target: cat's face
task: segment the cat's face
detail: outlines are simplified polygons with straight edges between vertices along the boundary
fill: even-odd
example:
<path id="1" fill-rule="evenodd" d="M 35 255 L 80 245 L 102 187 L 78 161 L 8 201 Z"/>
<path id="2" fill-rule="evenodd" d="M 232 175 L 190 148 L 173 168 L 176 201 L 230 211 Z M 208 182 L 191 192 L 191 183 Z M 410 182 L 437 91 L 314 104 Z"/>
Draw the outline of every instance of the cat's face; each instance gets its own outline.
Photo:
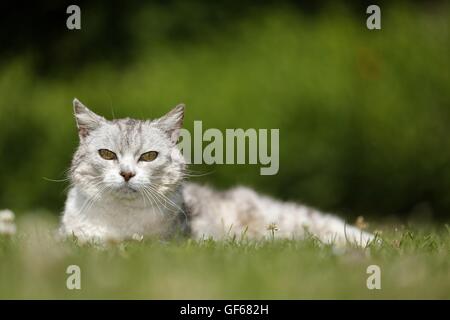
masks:
<path id="1" fill-rule="evenodd" d="M 130 119 L 124 119 L 109 121 L 102 117 L 95 114 L 75 99 L 74 108 L 80 140 L 80 144 L 72 162 L 71 175 L 73 184 L 86 193 L 88 197 L 101 197 L 106 195 L 125 200 L 140 200 L 152 197 L 157 197 L 157 193 L 166 195 L 177 189 L 182 180 L 185 167 L 184 159 L 176 144 L 182 124 L 184 112 L 184 106 L 180 105 L 163 117 L 152 121 L 145 121 Z"/>

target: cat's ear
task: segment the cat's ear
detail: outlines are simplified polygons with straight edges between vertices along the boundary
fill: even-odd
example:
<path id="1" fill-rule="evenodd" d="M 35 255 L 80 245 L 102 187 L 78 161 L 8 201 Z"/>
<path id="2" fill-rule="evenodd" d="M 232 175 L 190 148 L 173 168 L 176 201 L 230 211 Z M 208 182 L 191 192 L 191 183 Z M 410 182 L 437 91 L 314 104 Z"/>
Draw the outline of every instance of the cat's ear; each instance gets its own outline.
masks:
<path id="1" fill-rule="evenodd" d="M 74 113 L 80 138 L 83 139 L 89 135 L 89 133 L 99 127 L 102 123 L 106 121 L 106 119 L 96 114 L 83 105 L 79 100 L 75 98 L 73 102 Z"/>
<path id="2" fill-rule="evenodd" d="M 184 104 L 179 104 L 167 114 L 160 118 L 156 122 L 158 127 L 168 134 L 171 141 L 175 144 L 178 140 L 183 123 L 185 106 Z"/>

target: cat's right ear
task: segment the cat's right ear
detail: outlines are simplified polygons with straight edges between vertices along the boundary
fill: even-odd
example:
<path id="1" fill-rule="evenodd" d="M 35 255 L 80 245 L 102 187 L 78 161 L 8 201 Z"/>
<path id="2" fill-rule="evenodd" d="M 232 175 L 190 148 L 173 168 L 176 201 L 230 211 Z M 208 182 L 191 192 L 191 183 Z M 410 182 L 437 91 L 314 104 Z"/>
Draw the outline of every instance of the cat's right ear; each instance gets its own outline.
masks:
<path id="1" fill-rule="evenodd" d="M 80 138 L 83 139 L 89 135 L 89 133 L 97 128 L 106 120 L 102 117 L 96 114 L 83 105 L 79 100 L 75 98 L 73 102 L 74 113 Z"/>

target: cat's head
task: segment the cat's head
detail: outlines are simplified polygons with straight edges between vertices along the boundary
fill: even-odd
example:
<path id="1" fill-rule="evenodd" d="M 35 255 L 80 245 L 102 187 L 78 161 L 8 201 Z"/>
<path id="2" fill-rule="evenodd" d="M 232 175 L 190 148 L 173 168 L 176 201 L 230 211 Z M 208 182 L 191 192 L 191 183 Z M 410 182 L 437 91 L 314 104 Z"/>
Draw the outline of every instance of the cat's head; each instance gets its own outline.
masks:
<path id="1" fill-rule="evenodd" d="M 111 196 L 119 199 L 130 200 L 149 198 L 158 193 L 166 196 L 177 189 L 182 181 L 185 164 L 184 158 L 176 145 L 182 125 L 184 114 L 184 105 L 180 104 L 163 117 L 152 120 L 137 120 L 128 118 L 115 120 L 108 120 L 94 113 L 75 98 L 73 103 L 80 143 L 72 161 L 71 174 L 72 183 L 89 197 L 101 197 L 105 195 Z"/>

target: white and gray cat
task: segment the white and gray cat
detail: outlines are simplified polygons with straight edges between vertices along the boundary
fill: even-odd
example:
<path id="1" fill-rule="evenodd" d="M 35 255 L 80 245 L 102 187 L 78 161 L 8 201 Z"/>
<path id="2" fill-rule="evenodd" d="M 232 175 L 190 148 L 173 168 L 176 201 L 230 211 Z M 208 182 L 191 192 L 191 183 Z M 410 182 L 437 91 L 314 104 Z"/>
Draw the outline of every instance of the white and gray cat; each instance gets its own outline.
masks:
<path id="1" fill-rule="evenodd" d="M 251 239 L 263 239 L 267 237 L 300 239 L 311 234 L 326 243 L 344 244 L 349 242 L 364 245 L 373 240 L 374 236 L 346 224 L 339 218 L 296 203 L 277 201 L 269 197 L 258 194 L 249 188 L 241 187 L 221 192 L 206 186 L 185 182 L 186 165 L 177 143 L 184 116 L 184 105 L 179 105 L 163 117 L 153 120 L 139 120 L 131 119 L 107 120 L 91 111 L 75 98 L 73 104 L 80 141 L 70 169 L 71 187 L 66 202 L 60 230 L 64 236 L 74 236 L 80 241 L 117 241 L 150 237 L 169 237 L 181 231 L 196 239 L 208 238 L 219 239 L 234 235 L 247 237 Z"/>

